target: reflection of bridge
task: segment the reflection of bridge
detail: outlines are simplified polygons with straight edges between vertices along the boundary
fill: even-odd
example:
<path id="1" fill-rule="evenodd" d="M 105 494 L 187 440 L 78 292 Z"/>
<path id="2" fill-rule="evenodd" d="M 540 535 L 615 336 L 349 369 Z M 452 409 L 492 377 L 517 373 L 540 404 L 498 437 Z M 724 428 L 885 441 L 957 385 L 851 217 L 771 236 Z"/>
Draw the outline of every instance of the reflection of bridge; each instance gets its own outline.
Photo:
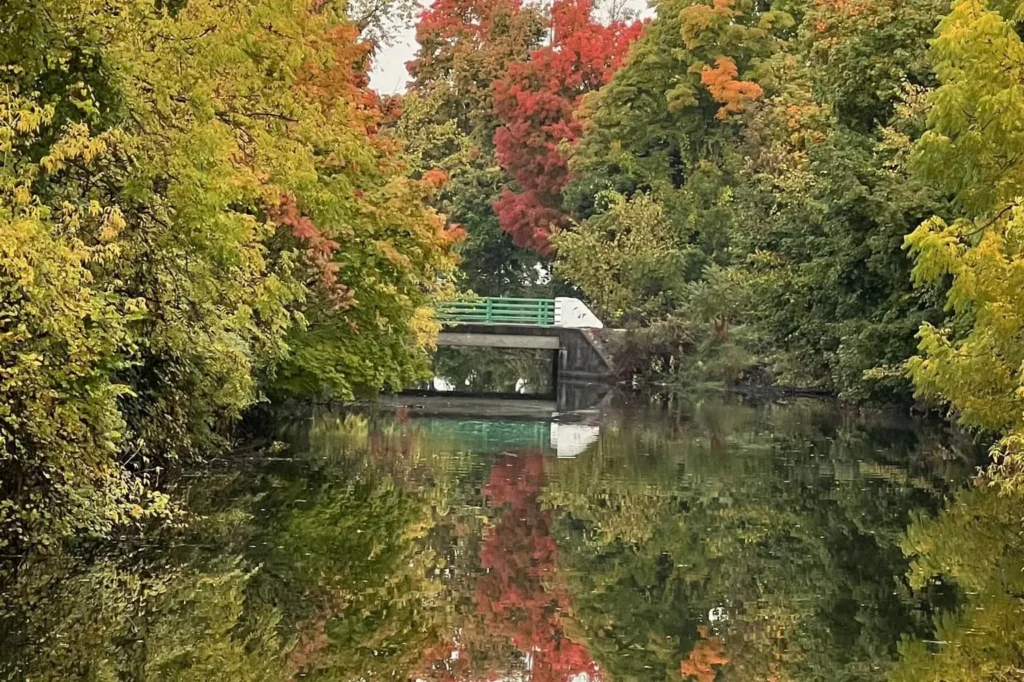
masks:
<path id="1" fill-rule="evenodd" d="M 557 383 L 567 380 L 604 380 L 612 375 L 612 362 L 601 347 L 595 331 L 603 328 L 601 321 L 579 300 L 570 298 L 544 299 L 504 298 L 483 298 L 470 300 L 447 302 L 437 307 L 437 317 L 444 327 L 438 339 L 439 347 L 462 347 L 549 350 L 555 352 L 554 375 Z"/>
<path id="2" fill-rule="evenodd" d="M 471 419 L 458 419 L 431 417 L 420 417 L 397 428 L 414 430 L 420 442 L 440 451 L 449 450 L 477 454 L 524 453 L 536 453 L 556 455 L 560 458 L 573 458 L 580 454 L 597 441 L 600 435 L 600 426 L 598 422 L 561 422 L 546 420 Z"/>

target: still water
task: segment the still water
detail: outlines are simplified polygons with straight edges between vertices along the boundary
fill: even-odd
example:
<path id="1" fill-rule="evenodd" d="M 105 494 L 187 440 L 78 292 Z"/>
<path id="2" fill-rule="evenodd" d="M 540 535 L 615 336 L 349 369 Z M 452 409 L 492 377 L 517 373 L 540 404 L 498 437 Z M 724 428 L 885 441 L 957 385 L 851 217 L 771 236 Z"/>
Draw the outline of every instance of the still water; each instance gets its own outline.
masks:
<path id="1" fill-rule="evenodd" d="M 1020 537 L 1024 505 L 969 482 L 974 464 L 942 430 L 811 402 L 753 405 L 713 400 L 673 406 L 625 405 L 562 423 L 415 417 L 405 413 L 314 413 L 283 420 L 276 437 L 285 444 L 267 453 L 227 458 L 173 490 L 183 506 L 170 528 L 134 532 L 115 543 L 84 543 L 74 551 L 26 561 L 0 597 L 0 679 L 23 681 L 439 681 L 462 682 L 858 681 L 1020 680 L 1024 663 L 1024 544 Z"/>

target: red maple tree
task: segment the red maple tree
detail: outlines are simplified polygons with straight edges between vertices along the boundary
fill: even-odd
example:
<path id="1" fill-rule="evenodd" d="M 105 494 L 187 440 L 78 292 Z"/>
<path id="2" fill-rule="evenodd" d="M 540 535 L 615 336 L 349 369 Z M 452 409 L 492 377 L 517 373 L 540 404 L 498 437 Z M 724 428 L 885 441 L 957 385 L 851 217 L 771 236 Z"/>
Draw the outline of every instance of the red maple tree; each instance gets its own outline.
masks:
<path id="1" fill-rule="evenodd" d="M 492 78 L 499 73 L 507 61 L 516 59 L 532 42 L 534 30 L 525 19 L 521 0 L 435 0 L 431 6 L 422 12 L 416 26 L 416 37 L 419 48 L 416 58 L 407 63 L 407 68 L 414 81 L 414 87 L 444 79 L 458 78 L 462 74 L 475 77 L 486 76 L 489 70 Z M 472 63 L 481 55 L 485 55 L 490 64 Z"/>
<path id="2" fill-rule="evenodd" d="M 406 64 L 413 79 L 409 87 L 412 92 L 427 95 L 437 89 L 444 93 L 437 115 L 439 120 L 455 121 L 463 132 L 473 135 L 475 144 L 490 146 L 494 125 L 491 83 L 503 74 L 509 63 L 524 61 L 537 45 L 543 30 L 543 17 L 537 9 L 522 6 L 521 0 L 436 0 L 420 16 L 415 30 L 419 48 L 415 59 Z"/>
<path id="3" fill-rule="evenodd" d="M 494 110 L 502 125 L 495 133 L 494 141 L 499 162 L 515 178 L 519 192 L 506 188 L 494 206 L 502 228 L 511 235 L 518 246 L 546 254 L 552 250 L 548 241 L 553 226 L 564 226 L 566 218 L 561 209 L 561 192 L 568 179 L 567 162 L 561 146 L 576 143 L 583 125 L 573 116 L 584 95 L 605 85 L 623 61 L 629 46 L 642 30 L 642 23 L 613 22 L 605 26 L 593 19 L 593 0 L 555 0 L 551 8 L 550 28 L 552 32 L 552 42 L 533 51 L 528 61 L 510 63 L 501 77 L 493 83 Z"/>

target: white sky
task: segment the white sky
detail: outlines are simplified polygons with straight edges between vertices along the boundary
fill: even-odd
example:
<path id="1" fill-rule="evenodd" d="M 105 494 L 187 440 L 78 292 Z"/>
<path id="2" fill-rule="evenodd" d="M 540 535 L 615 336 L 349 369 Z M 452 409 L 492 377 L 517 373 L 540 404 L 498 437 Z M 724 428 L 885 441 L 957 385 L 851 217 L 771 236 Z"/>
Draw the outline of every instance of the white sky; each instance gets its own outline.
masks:
<path id="1" fill-rule="evenodd" d="M 417 48 L 415 37 L 415 30 L 414 26 L 408 26 L 400 35 L 393 45 L 384 47 L 377 55 L 370 73 L 371 81 L 371 86 L 381 94 L 388 95 L 400 93 L 405 91 L 408 74 L 405 67 L 406 63 L 414 58 Z M 421 0 L 421 4 L 426 7 L 432 4 L 432 0 Z"/>
<path id="2" fill-rule="evenodd" d="M 378 54 L 370 74 L 372 87 L 382 94 L 394 94 L 404 92 L 408 78 L 405 64 L 414 58 L 417 48 L 415 37 L 415 28 L 410 26 L 401 33 L 391 46 L 384 47 Z M 653 11 L 648 8 L 646 0 L 626 0 L 628 7 L 641 12 L 643 16 L 653 16 Z M 431 5 L 431 0 L 420 0 L 425 7 Z"/>

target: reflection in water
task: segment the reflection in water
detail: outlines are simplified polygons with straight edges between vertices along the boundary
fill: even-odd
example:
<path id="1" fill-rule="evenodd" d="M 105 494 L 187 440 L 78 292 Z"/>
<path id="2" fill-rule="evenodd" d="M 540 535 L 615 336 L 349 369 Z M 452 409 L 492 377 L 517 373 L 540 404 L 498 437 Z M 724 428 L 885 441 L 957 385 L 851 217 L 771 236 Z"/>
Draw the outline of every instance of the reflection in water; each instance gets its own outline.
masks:
<path id="1" fill-rule="evenodd" d="M 563 622 L 570 600 L 557 571 L 557 546 L 551 534 L 551 513 L 541 507 L 540 496 L 545 482 L 544 460 L 539 454 L 503 455 L 494 464 L 483 492 L 487 507 L 497 513 L 497 521 L 487 530 L 479 554 L 479 571 L 473 593 L 475 629 L 479 634 L 472 642 L 454 640 L 451 648 L 438 659 L 430 661 L 420 680 L 483 680 L 507 677 L 512 674 L 538 682 L 556 682 L 593 679 L 597 669 L 585 647 L 569 639 Z M 473 661 L 490 661 L 487 651 L 500 651 L 510 646 L 515 653 L 513 662 L 493 668 L 486 664 L 474 671 Z"/>
<path id="2" fill-rule="evenodd" d="M 117 543 L 93 543 L 25 561 L 3 587 L 0 626 L 0 680 L 193 681 L 387 680 L 436 682 L 739 681 L 943 681 L 1020 680 L 1024 551 L 1019 536 L 1024 503 L 982 487 L 954 491 L 969 465 L 937 435 L 905 425 L 861 419 L 812 403 L 754 408 L 709 402 L 690 409 L 622 409 L 608 416 L 598 431 L 570 438 L 576 457 L 558 458 L 564 438 L 546 423 L 466 421 L 321 413 L 281 429 L 292 448 L 290 457 L 246 459 L 178 485 L 188 511 L 172 529 L 139 529 Z"/>
<path id="3" fill-rule="evenodd" d="M 1021 534 L 1024 529 L 1024 504 L 1019 496 L 1003 496 L 991 487 L 961 491 L 936 518 L 916 518 L 903 541 L 905 551 L 916 557 L 910 575 L 910 582 L 917 591 L 928 590 L 947 581 L 955 588 L 956 606 L 938 616 L 936 630 L 927 641 L 907 639 L 900 646 L 900 662 L 891 678 L 895 682 L 958 682 L 1024 680 L 1024 545 Z"/>
<path id="4" fill-rule="evenodd" d="M 584 452 L 600 439 L 600 426 L 596 424 L 570 423 L 560 422 L 552 424 L 550 441 L 551 447 L 560 459 L 574 458 Z"/>

